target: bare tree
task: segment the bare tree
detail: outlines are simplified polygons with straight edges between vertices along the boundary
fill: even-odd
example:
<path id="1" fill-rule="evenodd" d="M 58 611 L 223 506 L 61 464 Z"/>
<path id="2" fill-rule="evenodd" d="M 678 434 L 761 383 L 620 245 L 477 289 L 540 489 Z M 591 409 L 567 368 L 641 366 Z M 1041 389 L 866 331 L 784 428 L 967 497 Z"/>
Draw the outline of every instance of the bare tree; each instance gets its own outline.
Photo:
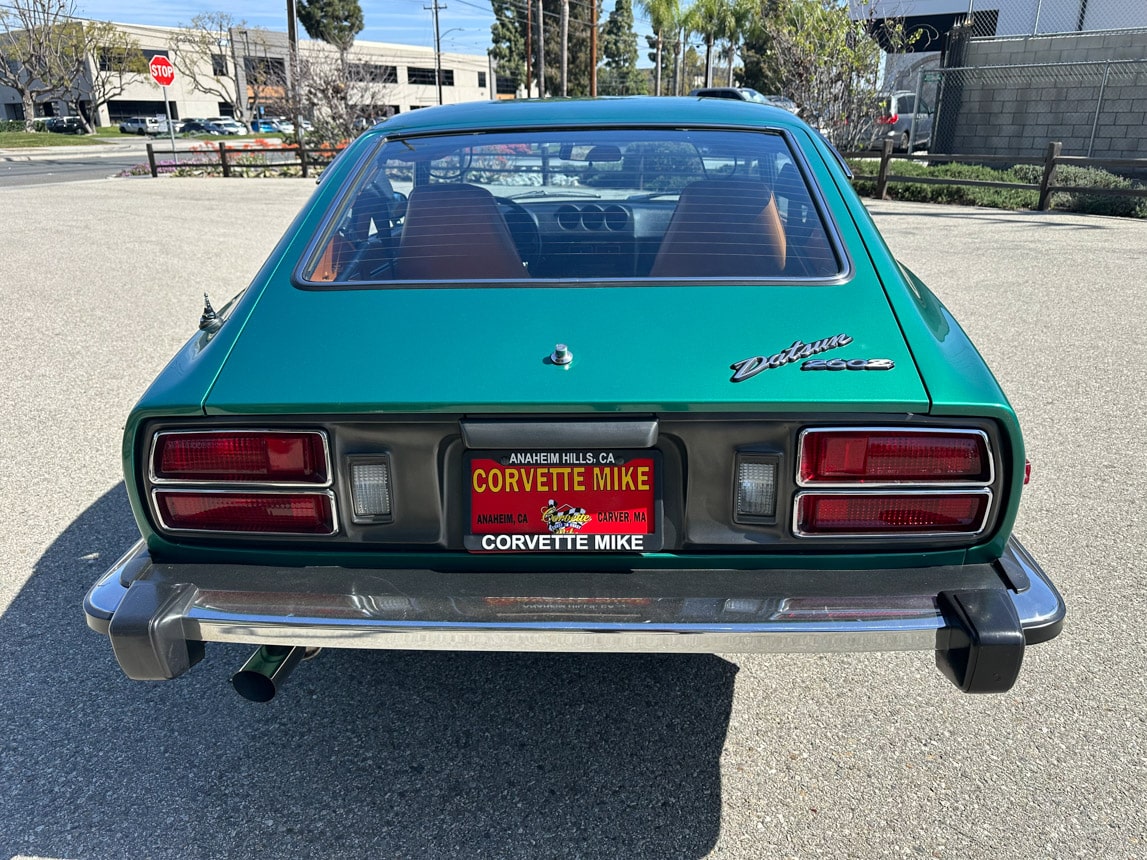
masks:
<path id="1" fill-rule="evenodd" d="M 75 114 L 80 116 L 88 132 L 92 132 L 101 107 L 122 94 L 128 85 L 140 75 L 146 75 L 148 71 L 147 61 L 137 39 L 108 22 L 88 22 L 83 25 L 84 50 L 82 68 L 72 82 L 71 88 L 64 96 Z M 89 108 L 86 114 L 80 107 L 82 100 L 88 100 Z"/>
<path id="2" fill-rule="evenodd" d="M 297 115 L 290 94 L 290 78 L 288 70 L 289 49 L 284 54 L 284 45 L 273 40 L 273 35 L 264 30 L 239 28 L 234 30 L 235 40 L 233 55 L 242 64 L 243 74 L 242 79 L 246 84 L 247 107 L 252 117 L 258 116 L 263 109 L 274 115 Z"/>
<path id="3" fill-rule="evenodd" d="M 62 95 L 70 89 L 86 59 L 86 48 L 82 24 L 75 17 L 75 3 L 71 0 L 7 0 L 0 7 L 0 84 L 16 91 L 20 95 L 26 129 L 32 130 L 36 103 Z"/>
<path id="4" fill-rule="evenodd" d="M 299 91 L 305 112 L 313 114 L 316 137 L 334 142 L 353 138 L 371 122 L 388 115 L 388 100 L 396 80 L 394 67 L 377 63 L 352 53 L 343 54 L 315 45 L 309 50 L 301 53 L 299 65 Z"/>
<path id="5" fill-rule="evenodd" d="M 879 79 L 881 48 L 864 21 L 850 16 L 849 7 L 830 0 L 777 0 L 774 14 L 760 22 L 768 36 L 773 61 L 783 82 L 783 94 L 793 98 L 802 109 L 802 115 L 814 122 L 842 149 L 851 149 L 865 144 L 872 132 L 870 123 L 879 110 Z M 910 44 L 913 39 L 904 37 L 903 27 L 889 23 L 887 37 L 900 45 Z"/>
<path id="6" fill-rule="evenodd" d="M 232 40 L 234 30 L 246 29 L 245 22 L 235 20 L 228 12 L 205 12 L 195 16 L 189 25 L 182 26 L 172 38 L 173 50 L 172 62 L 177 70 L 192 86 L 194 90 L 231 105 L 233 116 L 237 119 L 248 120 L 246 93 L 241 90 L 236 48 Z"/>

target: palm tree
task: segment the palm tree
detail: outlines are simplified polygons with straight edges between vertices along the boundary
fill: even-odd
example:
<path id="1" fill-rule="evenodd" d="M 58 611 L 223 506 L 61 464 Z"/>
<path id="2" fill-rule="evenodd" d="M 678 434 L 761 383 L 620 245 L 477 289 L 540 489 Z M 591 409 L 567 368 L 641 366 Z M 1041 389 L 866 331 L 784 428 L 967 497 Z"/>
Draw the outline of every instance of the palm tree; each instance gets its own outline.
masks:
<path id="1" fill-rule="evenodd" d="M 761 10 L 760 4 L 754 0 L 732 0 L 731 30 L 725 35 L 728 40 L 728 86 L 734 86 L 734 68 L 736 54 L 740 47 L 746 33 L 752 25 L 755 17 Z"/>
<path id="2" fill-rule="evenodd" d="M 682 16 L 679 0 L 637 0 L 638 5 L 649 18 L 656 35 L 656 76 L 655 95 L 662 96 L 662 59 L 665 33 L 677 30 Z"/>
<path id="3" fill-rule="evenodd" d="M 705 75 L 705 87 L 713 86 L 713 44 L 719 39 L 730 38 L 735 26 L 732 4 L 729 0 L 696 0 L 689 9 L 686 18 L 686 29 L 704 37 L 706 46 Z"/>

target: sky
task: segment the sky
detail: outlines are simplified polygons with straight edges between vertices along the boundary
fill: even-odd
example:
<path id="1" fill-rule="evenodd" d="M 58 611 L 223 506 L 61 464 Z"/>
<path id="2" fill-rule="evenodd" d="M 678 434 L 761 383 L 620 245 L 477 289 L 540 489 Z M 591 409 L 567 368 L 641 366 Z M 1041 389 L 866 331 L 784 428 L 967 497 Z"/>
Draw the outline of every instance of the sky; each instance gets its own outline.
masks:
<path id="1" fill-rule="evenodd" d="M 90 19 L 146 25 L 173 26 L 188 24 L 197 13 L 225 11 L 238 21 L 243 20 L 248 26 L 286 32 L 287 0 L 137 0 L 75 0 L 77 15 Z M 360 0 L 366 27 L 356 38 L 363 40 L 406 44 L 434 47 L 433 19 L 429 0 Z M 442 50 L 485 55 L 490 41 L 490 27 L 494 19 L 489 3 L 484 0 L 438 0 Z M 306 39 L 306 33 L 300 25 L 299 36 Z"/>
<path id="2" fill-rule="evenodd" d="M 124 23 L 167 26 L 186 24 L 199 12 L 228 11 L 237 21 L 243 20 L 250 26 L 285 32 L 287 0 L 136 0 L 75 0 L 77 14 L 86 18 Z M 430 0 L 360 0 L 366 26 L 357 38 L 367 41 L 376 41 L 434 47 L 434 29 Z M 490 27 L 494 18 L 488 0 L 439 0 L 439 24 L 442 51 L 485 55 L 490 43 Z M 606 0 L 604 17 L 612 7 L 612 0 Z M 305 37 L 305 32 L 300 26 L 300 37 Z M 636 28 L 643 29 L 640 20 Z"/>

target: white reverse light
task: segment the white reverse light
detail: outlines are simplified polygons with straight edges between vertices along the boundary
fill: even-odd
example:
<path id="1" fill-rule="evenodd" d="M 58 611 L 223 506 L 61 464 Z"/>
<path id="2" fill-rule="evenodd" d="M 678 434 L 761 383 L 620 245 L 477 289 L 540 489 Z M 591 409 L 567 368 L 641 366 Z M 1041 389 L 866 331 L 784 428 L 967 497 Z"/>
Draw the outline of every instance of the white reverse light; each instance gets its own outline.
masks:
<path id="1" fill-rule="evenodd" d="M 736 473 L 736 518 L 765 518 L 775 516 L 776 506 L 776 485 L 777 465 L 774 459 L 752 455 L 738 455 Z"/>
<path id="2" fill-rule="evenodd" d="M 350 466 L 351 484 L 354 514 L 355 519 L 365 520 L 391 516 L 391 496 L 389 466 L 389 460 L 381 460 L 352 462 Z"/>

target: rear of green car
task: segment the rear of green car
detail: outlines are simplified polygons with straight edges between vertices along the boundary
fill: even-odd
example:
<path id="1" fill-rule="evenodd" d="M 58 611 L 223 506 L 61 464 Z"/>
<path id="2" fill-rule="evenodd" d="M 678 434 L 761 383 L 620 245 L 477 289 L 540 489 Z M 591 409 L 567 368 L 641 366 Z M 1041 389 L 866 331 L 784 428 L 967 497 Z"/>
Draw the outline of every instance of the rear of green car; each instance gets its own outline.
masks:
<path id="1" fill-rule="evenodd" d="M 826 144 L 784 111 L 718 102 L 647 99 L 468 106 L 395 118 L 362 138 L 340 159 L 247 292 L 187 345 L 139 403 L 125 431 L 125 478 L 144 539 L 88 593 L 88 623 L 110 637 L 121 666 L 133 679 L 175 678 L 199 658 L 207 640 L 260 646 L 235 686 L 251 698 L 268 698 L 305 650 L 322 647 L 582 651 L 745 652 L 931 650 L 945 674 L 966 692 L 1006 691 L 1016 680 L 1025 647 L 1057 635 L 1065 609 L 1052 584 L 1011 534 L 1026 469 L 1015 414 L 969 340 L 927 288 L 894 262 Z"/>

